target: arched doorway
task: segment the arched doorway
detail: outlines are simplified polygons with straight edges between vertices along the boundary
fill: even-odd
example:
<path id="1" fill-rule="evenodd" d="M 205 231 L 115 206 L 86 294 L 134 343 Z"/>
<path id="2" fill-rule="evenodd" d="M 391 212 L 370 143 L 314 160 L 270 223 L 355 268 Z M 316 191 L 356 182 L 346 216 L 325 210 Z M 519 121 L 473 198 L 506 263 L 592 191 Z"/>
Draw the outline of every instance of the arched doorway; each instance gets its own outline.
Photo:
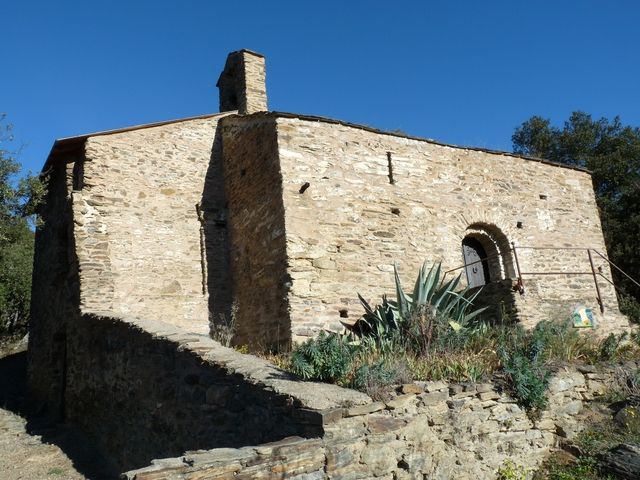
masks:
<path id="1" fill-rule="evenodd" d="M 468 284 L 471 287 L 476 287 L 484 285 L 491 281 L 489 270 L 489 266 L 486 252 L 480 241 L 473 237 L 468 236 L 463 239 L 462 245 L 464 261 Z"/>
<path id="2" fill-rule="evenodd" d="M 482 286 L 488 283 L 508 278 L 515 278 L 515 274 L 510 244 L 506 236 L 496 225 L 482 223 L 474 223 L 467 228 L 462 244 L 463 256 L 468 284 L 472 287 Z"/>

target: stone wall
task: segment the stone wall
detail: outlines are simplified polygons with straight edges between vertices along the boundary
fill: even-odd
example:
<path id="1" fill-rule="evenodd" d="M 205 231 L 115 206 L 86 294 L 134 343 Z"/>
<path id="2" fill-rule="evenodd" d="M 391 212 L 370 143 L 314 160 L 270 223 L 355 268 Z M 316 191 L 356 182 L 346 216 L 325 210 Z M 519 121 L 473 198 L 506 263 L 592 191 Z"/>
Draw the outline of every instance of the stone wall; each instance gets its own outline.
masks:
<path id="1" fill-rule="evenodd" d="M 508 293 L 506 300 L 526 326 L 558 312 L 569 312 L 574 304 L 585 304 L 599 314 L 600 333 L 624 329 L 626 321 L 619 313 L 613 287 L 600 280 L 606 314 L 600 316 L 586 247 L 605 251 L 589 173 L 507 154 L 454 147 L 327 120 L 276 113 L 257 113 L 242 116 L 222 114 L 87 136 L 60 143 L 66 149 L 47 163 L 62 172 L 66 182 L 48 207 L 55 217 L 50 230 L 66 230 L 48 236 L 47 242 L 64 242 L 50 248 L 38 243 L 45 255 L 57 255 L 80 280 L 80 301 L 64 292 L 73 306 L 147 318 L 170 318 L 173 323 L 204 334 L 212 323 L 229 323 L 234 316 L 237 326 L 235 342 L 257 349 L 285 349 L 323 329 L 341 329 L 340 320 L 355 320 L 362 312 L 356 293 L 375 303 L 393 288 L 392 263 L 397 260 L 405 285 L 411 285 L 421 262 L 442 261 L 445 271 L 462 265 L 461 242 L 468 235 L 499 245 L 501 257 L 490 269 L 494 281 L 514 279 L 516 273 L 510 243 L 515 242 L 526 286 L 524 297 Z M 261 57 L 242 52 L 243 62 L 263 65 Z M 597 268 L 610 278 L 609 266 L 598 256 L 594 256 Z M 487 298 L 496 299 L 497 284 L 486 289 Z M 55 317 L 36 313 L 36 323 Z M 36 266 L 36 276 L 45 271 L 48 267 Z M 532 273 L 556 273 L 531 277 Z M 551 247 L 536 251 L 528 247 Z M 73 217 L 73 235 L 68 233 Z"/>
<path id="2" fill-rule="evenodd" d="M 323 436 L 316 438 L 291 437 L 272 443 L 235 449 L 200 450 L 186 453 L 179 458 L 155 460 L 150 467 L 128 472 L 124 477 L 131 480 L 180 480 L 206 478 L 211 480 L 232 478 L 353 479 L 412 479 L 416 478 L 451 479 L 467 478 L 495 479 L 497 470 L 508 460 L 531 470 L 536 468 L 563 437 L 571 437 L 582 428 L 576 420 L 586 405 L 604 392 L 620 373 L 619 367 L 599 370 L 586 366 L 579 369 L 561 369 L 551 380 L 549 398 L 550 409 L 533 422 L 513 399 L 492 384 L 447 384 L 443 382 L 426 382 L 404 385 L 396 397 L 388 401 L 344 408 L 324 413 Z M 635 370 L 639 364 L 633 363 L 626 367 Z"/>
<path id="3" fill-rule="evenodd" d="M 59 154 L 52 166 L 46 170 L 48 191 L 45 204 L 39 213 L 44 223 L 36 230 L 34 267 L 31 300 L 31 313 L 28 356 L 28 377 L 32 393 L 41 401 L 46 400 L 46 408 L 52 416 L 58 418 L 64 417 L 64 388 L 66 368 L 66 347 L 68 328 L 68 319 L 77 314 L 79 298 L 78 270 L 73 233 L 71 199 L 74 174 L 83 158 L 82 149 L 75 148 Z"/>
<path id="4" fill-rule="evenodd" d="M 278 161 L 275 120 L 268 116 L 246 117 L 228 117 L 222 125 L 223 165 L 225 189 L 228 202 L 228 224 L 230 243 L 230 256 L 234 301 L 237 306 L 236 321 L 238 330 L 233 342 L 240 345 L 248 345 L 255 349 L 266 350 L 287 348 L 291 338 L 291 328 L 288 310 L 288 291 L 291 281 L 288 270 L 285 224 L 285 214 L 282 197 L 282 178 Z"/>
<path id="5" fill-rule="evenodd" d="M 193 331 L 204 333 L 209 331 L 207 300 L 207 274 L 214 277 L 218 272 L 207 272 L 202 217 L 198 210 L 204 194 L 205 178 L 211 162 L 219 115 L 152 127 L 90 137 L 85 140 L 86 157 L 83 170 L 83 185 L 73 196 L 76 248 L 80 263 L 81 303 L 83 307 L 149 318 L 166 318 Z M 207 183 L 207 189 L 221 187 L 219 183 Z M 214 198 L 224 197 L 208 191 L 207 196 Z"/>
<path id="6" fill-rule="evenodd" d="M 129 317 L 117 318 L 109 314 L 85 313 L 69 322 L 73 334 L 68 336 L 65 406 L 68 421 L 78 426 L 123 470 L 145 466 L 154 458 L 179 455 L 188 450 L 219 447 L 237 447 L 277 440 L 292 435 L 315 437 L 322 435 L 322 421 L 326 411 L 333 411 L 349 404 L 363 404 L 371 401 L 366 395 L 327 384 L 304 383 L 260 359 L 224 347 L 204 335 L 197 335 L 166 323 Z"/>
<path id="7" fill-rule="evenodd" d="M 525 283 L 533 277 L 539 291 L 534 295 L 525 294 L 519 302 L 524 323 L 533 324 L 542 319 L 540 313 L 545 302 L 585 303 L 599 313 L 588 257 L 585 250 L 556 250 L 560 247 L 605 249 L 590 175 L 583 171 L 503 153 L 449 146 L 324 119 L 273 113 L 277 120 L 279 156 L 282 173 L 289 270 L 293 280 L 289 299 L 294 340 L 301 340 L 319 330 L 340 328 L 340 317 L 357 318 L 361 313 L 356 292 L 377 303 L 382 293 L 393 293 L 392 263 L 398 261 L 402 279 L 408 287 L 412 286 L 419 267 L 424 262 L 442 261 L 445 270 L 463 266 L 461 243 L 465 235 L 499 236 L 503 255 L 498 271 L 502 270 L 502 278 L 515 276 L 512 253 L 506 251 L 512 242 L 521 247 L 552 247 L 548 250 L 518 249 L 522 273 L 583 272 L 579 277 L 562 274 L 536 277 L 525 275 Z M 606 331 L 623 328 L 628 324 L 619 314 L 614 288 L 601 281 L 606 311 L 612 313 L 599 318 Z M 608 265 L 598 257 L 595 264 L 611 279 Z M 308 183 L 308 188 L 301 194 L 301 187 Z"/>

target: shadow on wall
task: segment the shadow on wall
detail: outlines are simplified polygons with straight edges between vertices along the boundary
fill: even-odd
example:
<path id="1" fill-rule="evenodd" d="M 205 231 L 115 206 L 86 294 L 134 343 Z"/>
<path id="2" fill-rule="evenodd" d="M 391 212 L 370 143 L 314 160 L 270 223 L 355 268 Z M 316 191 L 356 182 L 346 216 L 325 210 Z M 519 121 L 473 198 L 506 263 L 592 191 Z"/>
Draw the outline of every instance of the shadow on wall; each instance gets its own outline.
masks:
<path id="1" fill-rule="evenodd" d="M 290 436 L 320 436 L 322 427 L 304 421 L 288 396 L 276 393 L 246 380 L 242 375 L 230 372 L 224 363 L 205 362 L 199 354 L 177 347 L 189 339 L 196 340 L 200 335 L 185 333 L 179 343 L 157 336 L 123 320 L 84 313 L 74 327 L 74 334 L 69 337 L 68 384 L 66 394 L 66 409 L 69 422 L 77 425 L 98 443 L 99 447 L 110 455 L 121 471 L 142 467 L 155 458 L 178 456 L 189 450 L 256 445 Z"/>
<path id="2" fill-rule="evenodd" d="M 265 114 L 254 116 L 229 116 L 219 121 L 201 202 L 202 240 L 206 253 L 206 283 L 210 297 L 210 318 L 214 329 L 234 319 L 233 345 L 246 345 L 252 351 L 278 352 L 289 349 L 291 338 L 291 322 L 288 300 L 292 281 L 288 269 L 282 178 L 280 168 L 275 119 Z"/>
<path id="3" fill-rule="evenodd" d="M 208 303 L 210 332 L 213 334 L 216 329 L 229 327 L 232 320 L 231 309 L 233 297 L 230 267 L 230 250 L 229 235 L 227 226 L 228 208 L 224 187 L 224 181 L 222 165 L 222 149 L 221 128 L 217 127 L 216 132 L 204 185 L 199 211 L 201 226 L 201 247 L 204 275 L 203 286 L 209 293 Z"/>
<path id="4" fill-rule="evenodd" d="M 70 426 L 58 422 L 43 413 L 42 403 L 35 401 L 27 396 L 26 382 L 27 352 L 20 351 L 0 358 L 0 406 L 26 419 L 26 431 L 29 435 L 40 436 L 40 442 L 53 444 L 59 447 L 73 463 L 74 468 L 89 480 L 103 480 L 119 478 L 116 469 L 85 435 Z"/>

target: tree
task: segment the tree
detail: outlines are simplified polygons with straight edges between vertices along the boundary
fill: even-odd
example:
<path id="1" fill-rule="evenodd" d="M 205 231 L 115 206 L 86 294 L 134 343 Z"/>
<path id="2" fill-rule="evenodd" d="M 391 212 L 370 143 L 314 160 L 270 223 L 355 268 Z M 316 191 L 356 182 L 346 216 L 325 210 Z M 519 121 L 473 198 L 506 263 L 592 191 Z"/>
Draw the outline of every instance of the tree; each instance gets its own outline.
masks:
<path id="1" fill-rule="evenodd" d="M 550 120 L 537 116 L 533 116 L 516 129 L 512 137 L 514 152 L 546 159 L 564 164 L 586 168 L 592 172 L 595 192 L 602 222 L 609 258 L 633 278 L 640 282 L 640 128 L 623 125 L 617 116 L 611 121 L 605 118 L 593 120 L 590 114 L 578 111 L 573 112 L 562 128 L 551 125 Z M 640 288 L 614 269 L 614 278 L 622 291 L 621 308 L 640 322 Z"/>
<path id="2" fill-rule="evenodd" d="M 30 223 L 38 204 L 44 195 L 44 185 L 38 178 L 28 175 L 19 180 L 15 178 L 20 172 L 20 167 L 15 158 L 15 153 L 4 147 L 13 140 L 10 125 L 4 123 L 5 115 L 0 115 L 0 335 L 8 335 L 23 334 L 26 330 L 29 312 L 34 235 Z"/>

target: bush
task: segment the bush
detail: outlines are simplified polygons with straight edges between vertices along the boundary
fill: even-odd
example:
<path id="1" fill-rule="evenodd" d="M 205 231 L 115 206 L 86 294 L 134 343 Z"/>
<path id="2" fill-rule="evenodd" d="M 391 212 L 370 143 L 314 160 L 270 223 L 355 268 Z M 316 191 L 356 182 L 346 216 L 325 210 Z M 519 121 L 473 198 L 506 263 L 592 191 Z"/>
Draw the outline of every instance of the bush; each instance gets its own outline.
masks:
<path id="1" fill-rule="evenodd" d="M 526 408 L 530 413 L 536 414 L 547 406 L 547 390 L 551 372 L 545 363 L 548 353 L 549 336 L 554 331 L 550 324 L 542 324 L 540 328 L 536 327 L 529 335 L 519 327 L 510 332 L 504 332 L 498 350 L 498 354 L 501 360 L 504 371 L 507 375 L 509 389 L 520 405 Z"/>
<path id="2" fill-rule="evenodd" d="M 615 359 L 620 351 L 622 346 L 628 335 L 626 331 L 621 334 L 617 335 L 610 333 L 605 339 L 601 341 L 598 351 L 598 356 L 600 360 L 606 361 Z"/>
<path id="3" fill-rule="evenodd" d="M 6 148 L 13 139 L 11 125 L 5 123 L 5 114 L 0 113 L 0 336 L 14 336 L 26 333 L 29 316 L 34 235 L 30 227 L 34 224 L 28 220 L 29 216 L 35 222 L 33 215 L 45 194 L 45 183 L 34 177 L 28 175 L 19 180 L 15 177 L 20 174 L 20 167 L 15 158 L 15 152 Z"/>
<path id="4" fill-rule="evenodd" d="M 622 295 L 619 299 L 620 312 L 629 317 L 630 322 L 637 325 L 640 325 L 640 302 L 636 298 L 629 295 Z"/>
<path id="5" fill-rule="evenodd" d="M 558 321 L 543 320 L 536 325 L 531 334 L 538 347 L 543 350 L 542 354 L 545 361 L 553 360 L 568 361 L 573 361 L 579 359 L 585 360 L 593 354 L 593 341 L 587 336 L 582 334 L 572 326 L 571 322 L 567 319 Z"/>
<path id="6" fill-rule="evenodd" d="M 494 372 L 498 368 L 499 362 L 495 352 L 489 351 L 478 352 L 467 351 L 443 353 L 435 355 L 414 357 L 407 356 L 407 364 L 413 380 L 444 380 L 462 382 L 477 382 Z"/>
<path id="7" fill-rule="evenodd" d="M 231 347 L 233 339 L 237 331 L 237 319 L 238 303 L 234 301 L 231 306 L 229 317 L 223 313 L 220 313 L 217 322 L 210 322 L 210 337 L 227 347 Z"/>
<path id="8" fill-rule="evenodd" d="M 461 275 L 445 282 L 440 263 L 436 263 L 428 269 L 426 262 L 419 271 L 412 293 L 405 292 L 402 286 L 396 265 L 394 265 L 396 300 L 392 302 L 383 296 L 382 304 L 373 308 L 359 295 L 360 300 L 366 312 L 354 325 L 345 325 L 356 337 L 373 339 L 382 350 L 391 350 L 397 343 L 402 343 L 407 351 L 423 355 L 436 350 L 446 350 L 463 344 L 472 320 L 485 309 L 471 310 L 473 301 L 480 292 L 470 293 L 468 287 L 456 292 L 461 282 Z"/>
<path id="9" fill-rule="evenodd" d="M 355 354 L 354 348 L 348 344 L 344 336 L 333 333 L 321 332 L 318 337 L 299 345 L 292 351 L 290 363 L 292 372 L 306 380 L 316 380 L 344 384 L 348 373 L 352 370 Z"/>
<path id="10" fill-rule="evenodd" d="M 34 235 L 29 228 L 26 221 L 16 222 L 9 227 L 4 225 L 4 238 L 0 237 L 0 336 L 21 336 L 26 334 L 29 316 L 31 293 L 31 281 L 33 258 Z"/>
<path id="11" fill-rule="evenodd" d="M 526 480 L 527 476 L 527 469 L 520 465 L 515 464 L 512 460 L 505 460 L 502 466 L 498 469 L 497 474 L 497 480 Z"/>
<path id="12" fill-rule="evenodd" d="M 510 381 L 510 390 L 519 403 L 529 411 L 534 413 L 543 410 L 547 405 L 547 391 L 550 375 L 550 371 L 545 367 L 539 363 L 518 352 L 503 358 L 503 364 L 504 370 Z"/>
<path id="13" fill-rule="evenodd" d="M 396 384 L 405 383 L 411 380 L 410 375 L 406 366 L 403 362 L 396 360 L 395 361 L 383 358 L 373 363 L 366 363 L 357 368 L 354 374 L 352 385 L 355 388 L 366 393 L 375 400 L 385 400 L 387 387 Z"/>
<path id="14" fill-rule="evenodd" d="M 383 398 L 389 386 L 414 380 L 439 380 L 477 382 L 499 370 L 503 370 L 507 388 L 519 403 L 534 417 L 547 406 L 547 391 L 552 363 L 578 360 L 591 362 L 629 357 L 638 353 L 638 348 L 629 342 L 625 344 L 626 334 L 612 335 L 599 342 L 575 329 L 567 318 L 560 321 L 543 320 L 528 332 L 518 325 L 491 324 L 478 321 L 478 315 L 485 309 L 473 309 L 473 302 L 478 292 L 470 294 L 468 289 L 456 290 L 460 283 L 460 276 L 444 282 L 440 264 L 436 263 L 430 268 L 423 264 L 411 294 L 404 291 L 395 266 L 396 301 L 383 297 L 380 305 L 372 307 L 360 296 L 365 313 L 354 325 L 344 325 L 351 333 L 344 335 L 322 333 L 318 338 L 295 348 L 286 367 L 303 378 L 332 382 L 362 390 L 375 398 Z M 633 339 L 640 344 L 640 336 Z"/>

